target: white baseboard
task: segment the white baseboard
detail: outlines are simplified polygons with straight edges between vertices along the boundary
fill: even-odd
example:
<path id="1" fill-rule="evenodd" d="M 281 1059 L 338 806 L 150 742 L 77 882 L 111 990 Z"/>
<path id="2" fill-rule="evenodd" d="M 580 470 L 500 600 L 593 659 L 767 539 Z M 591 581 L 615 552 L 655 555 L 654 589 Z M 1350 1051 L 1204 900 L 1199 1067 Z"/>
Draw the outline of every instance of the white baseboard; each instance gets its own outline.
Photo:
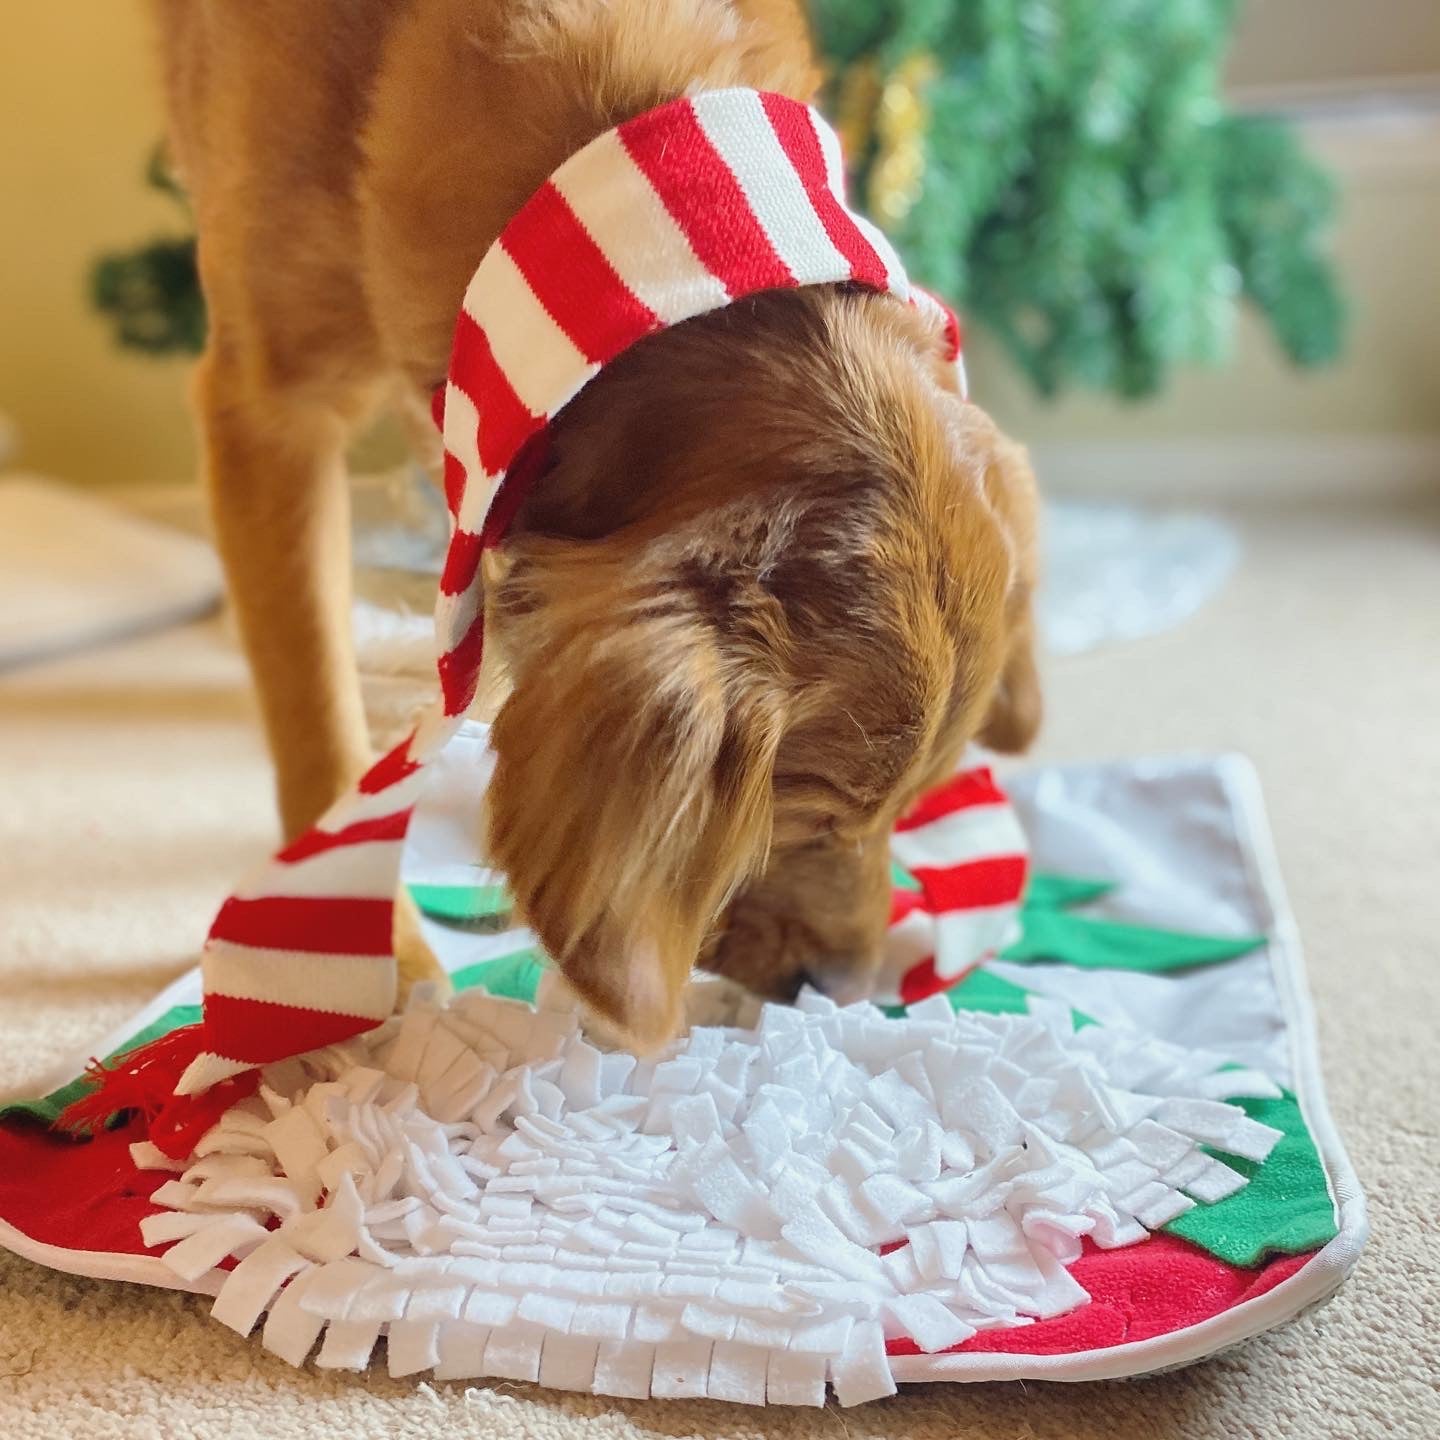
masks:
<path id="1" fill-rule="evenodd" d="M 1118 442 L 1046 442 L 1032 447 L 1032 457 L 1043 489 L 1053 494 L 1147 498 L 1175 503 L 1294 503 L 1312 499 L 1386 499 L 1419 494 L 1440 495 L 1440 436 L 1356 435 L 1294 435 Z"/>

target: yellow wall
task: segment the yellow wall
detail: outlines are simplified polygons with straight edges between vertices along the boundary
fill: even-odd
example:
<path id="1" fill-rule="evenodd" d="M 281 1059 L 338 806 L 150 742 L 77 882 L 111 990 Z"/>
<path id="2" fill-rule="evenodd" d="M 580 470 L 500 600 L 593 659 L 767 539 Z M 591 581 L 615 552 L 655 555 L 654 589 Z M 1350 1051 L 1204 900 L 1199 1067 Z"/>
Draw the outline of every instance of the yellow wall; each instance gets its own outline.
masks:
<path id="1" fill-rule="evenodd" d="M 186 478 L 194 469 L 192 441 L 184 394 L 186 365 L 119 352 L 85 298 L 89 263 L 99 251 L 125 247 L 183 226 L 183 218 L 170 201 L 144 188 L 143 167 L 163 125 L 146 15 L 137 0 L 84 0 L 68 4 L 35 1 L 6 5 L 0 52 L 0 410 L 9 414 L 20 432 L 19 465 L 92 485 Z"/>

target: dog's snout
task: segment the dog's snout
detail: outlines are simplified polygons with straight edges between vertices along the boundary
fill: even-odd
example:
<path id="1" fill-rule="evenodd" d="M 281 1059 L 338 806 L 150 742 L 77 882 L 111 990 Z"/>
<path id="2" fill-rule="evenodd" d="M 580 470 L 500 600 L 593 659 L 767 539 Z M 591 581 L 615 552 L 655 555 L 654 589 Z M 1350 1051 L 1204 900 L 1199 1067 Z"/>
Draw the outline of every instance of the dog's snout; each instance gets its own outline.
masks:
<path id="1" fill-rule="evenodd" d="M 844 1006 L 868 999 L 873 991 L 879 961 L 873 957 L 848 956 L 841 960 L 814 963 L 801 969 L 798 974 L 797 992 L 808 987 L 824 995 L 838 1005 Z"/>

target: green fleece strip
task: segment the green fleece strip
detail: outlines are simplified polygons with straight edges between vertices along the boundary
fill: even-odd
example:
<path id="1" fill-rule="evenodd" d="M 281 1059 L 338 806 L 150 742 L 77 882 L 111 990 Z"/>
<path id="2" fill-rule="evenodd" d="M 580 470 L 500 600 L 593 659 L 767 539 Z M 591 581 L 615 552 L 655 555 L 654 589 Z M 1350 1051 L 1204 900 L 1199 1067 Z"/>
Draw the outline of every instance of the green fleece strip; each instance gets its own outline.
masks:
<path id="1" fill-rule="evenodd" d="M 1015 984 L 982 967 L 973 969 L 945 993 L 953 1009 L 996 1014 L 1028 1014 L 1028 997 L 1037 993 Z M 1098 1022 L 1072 1007 L 1072 1015 L 1077 1028 Z M 890 1017 L 901 1017 L 907 1012 L 904 1005 L 882 1007 Z"/>
<path id="2" fill-rule="evenodd" d="M 891 879 L 893 887 L 913 892 L 921 892 L 923 887 L 917 879 L 897 861 L 891 860 Z"/>
<path id="3" fill-rule="evenodd" d="M 953 1009 L 983 1011 L 989 1013 L 1028 1013 L 1028 997 L 1037 993 L 994 974 L 983 967 L 976 967 L 947 993 Z M 1072 1006 L 1071 1013 L 1076 1029 L 1100 1023 Z"/>
<path id="4" fill-rule="evenodd" d="M 512 907 L 511 897 L 503 885 L 471 885 L 411 884 L 408 888 L 418 908 L 431 918 L 455 924 L 473 924 L 507 914 Z"/>
<path id="5" fill-rule="evenodd" d="M 1118 969 L 1150 973 L 1162 973 L 1229 960 L 1251 952 L 1267 943 L 1264 936 L 1224 937 L 1172 931 L 1027 907 L 1021 913 L 1022 937 L 1003 952 L 1003 958 L 1017 963 L 1058 962 L 1085 969 Z"/>
<path id="6" fill-rule="evenodd" d="M 1026 907 L 1050 910 L 1092 902 L 1112 892 L 1117 882 L 1076 878 L 1041 872 L 1031 874 L 1028 879 L 1024 900 Z"/>
<path id="7" fill-rule="evenodd" d="M 533 1003 L 547 963 L 540 951 L 526 949 L 470 965 L 452 973 L 451 980 L 456 991 L 478 988 L 498 997 L 507 998 Z"/>
<path id="8" fill-rule="evenodd" d="M 1197 1244 L 1228 1264 L 1254 1268 L 1272 1254 L 1299 1254 L 1319 1249 L 1337 1234 L 1336 1216 L 1322 1163 L 1295 1096 L 1287 1092 L 1280 1099 L 1241 1099 L 1236 1101 L 1250 1117 L 1284 1132 L 1263 1164 L 1213 1150 L 1209 1151 L 1249 1180 L 1245 1188 L 1212 1205 L 1199 1204 L 1162 1228 Z"/>
<path id="9" fill-rule="evenodd" d="M 993 1014 L 1028 1014 L 1028 998 L 1033 992 L 993 973 L 982 967 L 974 968 L 946 993 L 953 1010 L 970 1010 Z M 903 1007 L 897 1007 L 896 1013 L 903 1013 Z"/>

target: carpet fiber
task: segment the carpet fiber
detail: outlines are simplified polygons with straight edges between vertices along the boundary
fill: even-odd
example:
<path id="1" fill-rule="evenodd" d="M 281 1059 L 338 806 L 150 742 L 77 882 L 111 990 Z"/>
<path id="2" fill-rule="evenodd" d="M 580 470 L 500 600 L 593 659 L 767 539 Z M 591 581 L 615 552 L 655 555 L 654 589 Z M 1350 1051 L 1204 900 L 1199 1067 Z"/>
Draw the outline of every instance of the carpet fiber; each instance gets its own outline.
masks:
<path id="1" fill-rule="evenodd" d="M 1437 1129 L 1440 903 L 1431 871 L 1440 846 L 1440 500 L 1362 500 L 1239 509 L 1246 554 L 1236 580 L 1204 614 L 1174 634 L 1050 666 L 1047 760 L 1200 749 L 1240 748 L 1259 766 L 1294 907 L 1306 939 L 1331 1104 L 1369 1196 L 1374 1236 L 1354 1278 L 1333 1304 L 1285 1329 L 1185 1372 L 1125 1384 L 908 1387 L 897 1399 L 851 1412 L 745 1411 L 707 1402 L 612 1402 L 513 1385 L 452 1387 L 292 1370 L 208 1320 L 203 1299 L 65 1277 L 0 1253 L 0 1433 L 8 1437 L 262 1437 L 267 1440 L 496 1436 L 575 1440 L 602 1437 L 838 1436 L 838 1440 L 1170 1440 L 1174 1437 L 1428 1440 L 1440 1431 L 1440 1294 L 1434 1236 L 1440 1208 L 1440 1140 Z M 206 623 L 14 673 L 0 681 L 0 1090 L 31 1080 L 129 1014 L 193 959 L 212 911 L 242 868 L 264 856 L 272 838 L 269 781 L 241 665 L 219 624 Z"/>

